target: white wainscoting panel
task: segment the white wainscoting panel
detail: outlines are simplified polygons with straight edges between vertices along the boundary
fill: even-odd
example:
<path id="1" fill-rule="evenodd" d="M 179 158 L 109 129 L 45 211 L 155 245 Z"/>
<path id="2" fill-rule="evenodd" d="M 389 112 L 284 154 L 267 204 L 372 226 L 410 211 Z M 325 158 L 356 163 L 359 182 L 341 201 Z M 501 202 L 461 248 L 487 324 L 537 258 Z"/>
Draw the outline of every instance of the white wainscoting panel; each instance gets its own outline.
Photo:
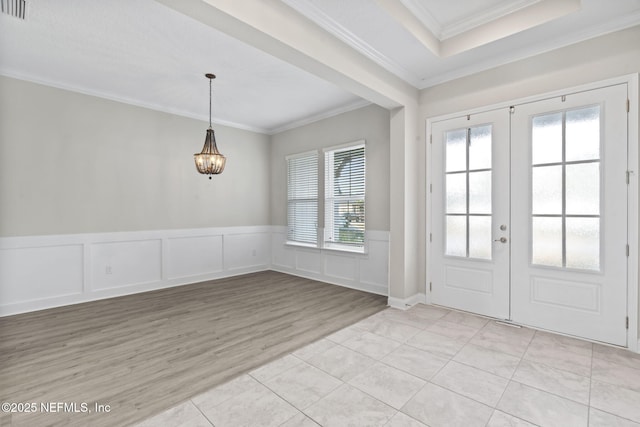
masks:
<path id="1" fill-rule="evenodd" d="M 9 315 L 180 285 L 265 270 L 270 268 L 271 226 L 246 226 L 238 227 L 168 230 L 0 238 L 0 316 Z"/>
<path id="2" fill-rule="evenodd" d="M 100 243 L 90 245 L 91 261 L 91 290 L 98 290 L 158 282 L 162 280 L 162 239 Z"/>
<path id="3" fill-rule="evenodd" d="M 388 295 L 389 232 L 367 230 L 367 250 L 365 254 L 286 245 L 286 227 L 272 226 L 235 227 L 125 232 L 0 238 L 0 317 L 9 315 L 198 282 L 270 269 L 382 295 Z"/>
<path id="4" fill-rule="evenodd" d="M 222 235 L 205 236 L 200 236 L 171 238 L 167 239 L 167 277 L 170 279 L 175 279 L 220 272 L 223 268 L 223 240 Z"/>
<path id="5" fill-rule="evenodd" d="M 271 269 L 291 274 L 365 291 L 382 295 L 388 295 L 389 233 L 385 231 L 375 231 L 367 230 L 366 235 L 366 254 L 328 249 L 320 249 L 286 244 L 286 227 L 280 226 L 273 226 Z"/>
<path id="6" fill-rule="evenodd" d="M 34 295 L 44 299 L 62 296 L 77 295 L 83 293 L 83 246 L 78 244 L 71 244 L 58 246 L 37 246 L 29 248 L 0 249 L 0 301 L 3 305 L 10 302 L 21 303 L 31 300 Z M 13 286 L 6 286 L 6 284 L 16 284 Z"/>
<path id="7" fill-rule="evenodd" d="M 271 235 L 269 231 L 265 233 L 257 233 L 229 234 L 224 236 L 224 265 L 226 270 L 235 270 L 250 267 L 270 265 L 270 243 Z"/>

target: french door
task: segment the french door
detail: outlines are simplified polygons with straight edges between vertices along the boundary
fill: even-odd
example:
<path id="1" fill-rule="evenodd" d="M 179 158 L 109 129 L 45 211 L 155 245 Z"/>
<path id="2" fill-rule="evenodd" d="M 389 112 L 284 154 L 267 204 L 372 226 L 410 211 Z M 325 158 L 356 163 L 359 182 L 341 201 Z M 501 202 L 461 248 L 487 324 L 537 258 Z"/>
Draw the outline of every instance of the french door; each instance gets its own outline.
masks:
<path id="1" fill-rule="evenodd" d="M 432 187 L 431 220 L 431 297 L 433 303 L 580 337 L 626 346 L 627 288 L 627 181 L 627 140 L 626 85 L 622 84 L 433 123 L 431 166 Z"/>

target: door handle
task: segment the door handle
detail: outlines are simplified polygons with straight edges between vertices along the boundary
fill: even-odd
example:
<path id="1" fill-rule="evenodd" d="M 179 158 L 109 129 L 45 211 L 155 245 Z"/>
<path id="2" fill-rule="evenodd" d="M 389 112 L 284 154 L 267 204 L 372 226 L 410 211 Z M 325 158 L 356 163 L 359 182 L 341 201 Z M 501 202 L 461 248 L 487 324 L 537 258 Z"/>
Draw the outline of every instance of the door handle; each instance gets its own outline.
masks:
<path id="1" fill-rule="evenodd" d="M 495 241 L 493 242 L 498 242 L 505 243 L 507 242 L 507 238 L 506 237 L 502 237 L 498 239 L 493 240 Z"/>

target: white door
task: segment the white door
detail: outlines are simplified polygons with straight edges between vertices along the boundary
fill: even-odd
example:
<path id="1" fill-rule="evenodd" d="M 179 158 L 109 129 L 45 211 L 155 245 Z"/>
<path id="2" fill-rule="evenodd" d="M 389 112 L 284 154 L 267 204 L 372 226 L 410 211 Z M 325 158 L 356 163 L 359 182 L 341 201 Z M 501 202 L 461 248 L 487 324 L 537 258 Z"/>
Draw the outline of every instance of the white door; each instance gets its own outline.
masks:
<path id="1" fill-rule="evenodd" d="M 512 275 L 512 319 L 516 322 L 619 345 L 626 346 L 627 270 L 627 141 L 626 84 L 584 92 L 514 107 L 512 118 Z"/>
<path id="2" fill-rule="evenodd" d="M 627 288 L 627 186 L 626 182 L 627 158 L 627 85 L 623 84 L 515 106 L 512 110 L 504 109 L 433 123 L 431 130 L 432 145 L 431 166 L 432 189 L 430 251 L 431 298 L 433 303 L 563 333 L 619 345 L 626 346 Z"/>
<path id="3" fill-rule="evenodd" d="M 504 319 L 509 319 L 509 137 L 508 129 L 509 110 L 503 109 L 434 123 L 432 127 L 432 231 L 432 303 Z"/>

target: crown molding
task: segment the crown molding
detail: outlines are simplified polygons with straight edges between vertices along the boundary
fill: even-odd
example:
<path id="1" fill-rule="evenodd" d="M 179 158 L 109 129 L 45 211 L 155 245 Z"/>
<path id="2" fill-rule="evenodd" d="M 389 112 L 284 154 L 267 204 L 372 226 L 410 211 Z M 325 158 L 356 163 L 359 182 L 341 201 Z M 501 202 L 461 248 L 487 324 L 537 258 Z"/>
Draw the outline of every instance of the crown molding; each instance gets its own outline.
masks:
<path id="1" fill-rule="evenodd" d="M 585 30 L 577 32 L 561 40 L 554 40 L 544 44 L 524 49 L 520 49 L 509 54 L 505 54 L 499 57 L 465 67 L 443 73 L 423 80 L 419 88 L 421 90 L 487 70 L 545 53 L 594 38 L 636 26 L 640 20 L 640 11 L 633 13 L 612 21 L 607 22 Z"/>
<path id="2" fill-rule="evenodd" d="M 353 49 L 413 86 L 417 88 L 420 83 L 420 78 L 399 64 L 377 50 L 347 29 L 325 13 L 308 0 L 281 0 L 281 1 L 319 26 L 345 43 Z"/>
<path id="3" fill-rule="evenodd" d="M 170 114 L 207 122 L 209 120 L 208 116 L 194 113 L 189 111 L 173 108 L 162 105 L 146 102 L 109 93 L 86 88 L 57 81 L 51 80 L 5 68 L 0 66 L 0 75 L 11 78 L 63 90 L 104 99 L 125 104 Z M 231 121 L 219 119 L 213 119 L 212 122 L 218 125 L 264 134 L 268 134 L 268 129 L 248 125 Z"/>
<path id="4" fill-rule="evenodd" d="M 361 99 L 354 102 L 335 109 L 330 110 L 322 113 L 291 122 L 277 128 L 272 129 L 267 132 L 270 136 L 279 133 L 306 125 L 328 118 L 364 107 L 373 104 L 365 99 Z"/>

